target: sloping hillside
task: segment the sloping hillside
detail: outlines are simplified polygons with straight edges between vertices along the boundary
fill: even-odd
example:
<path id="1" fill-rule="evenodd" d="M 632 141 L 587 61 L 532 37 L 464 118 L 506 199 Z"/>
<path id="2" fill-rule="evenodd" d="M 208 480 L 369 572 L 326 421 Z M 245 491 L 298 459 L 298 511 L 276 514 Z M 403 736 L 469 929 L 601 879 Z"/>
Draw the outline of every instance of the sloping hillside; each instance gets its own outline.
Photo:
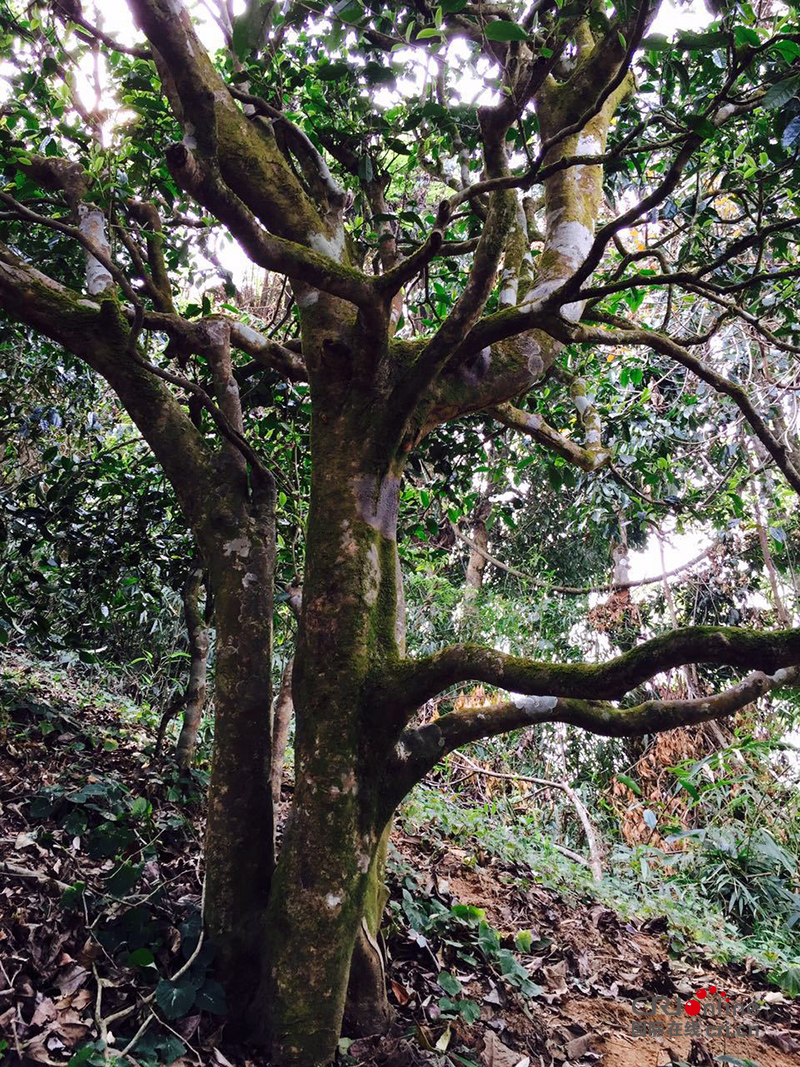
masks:
<path id="1" fill-rule="evenodd" d="M 0 886 L 0 1029 L 4 1061 L 60 1065 L 101 1064 L 114 1052 L 138 1064 L 261 1064 L 226 1041 L 224 996 L 214 977 L 213 949 L 200 938 L 204 770 L 181 782 L 166 763 L 154 768 L 148 716 L 70 675 L 7 654 L 0 668 Z M 340 1042 L 341 1063 L 399 1065 L 428 1063 L 461 1067 L 574 1067 L 594 1063 L 617 1067 L 657 1067 L 671 1063 L 791 1066 L 800 1055 L 800 1006 L 775 989 L 751 960 L 723 966 L 706 948 L 677 939 L 667 917 L 624 918 L 582 884 L 566 894 L 540 885 L 530 867 L 486 851 L 478 838 L 449 840 L 433 820 L 424 826 L 417 817 L 399 821 L 393 839 L 386 932 L 387 978 L 397 1021 L 389 1037 Z M 747 1013 L 713 1018 L 724 1003 Z M 696 1015 L 684 1007 L 695 999 Z"/>

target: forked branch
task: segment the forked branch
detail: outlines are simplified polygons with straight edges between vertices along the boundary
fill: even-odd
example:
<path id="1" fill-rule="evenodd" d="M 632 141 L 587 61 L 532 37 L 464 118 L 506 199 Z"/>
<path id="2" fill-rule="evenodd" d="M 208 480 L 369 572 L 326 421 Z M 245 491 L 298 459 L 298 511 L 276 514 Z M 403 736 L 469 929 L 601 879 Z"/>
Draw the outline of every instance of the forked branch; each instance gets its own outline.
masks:
<path id="1" fill-rule="evenodd" d="M 648 700 L 631 707 L 620 707 L 610 702 L 548 696 L 518 696 L 503 704 L 461 710 L 444 716 L 424 726 L 406 729 L 402 734 L 390 763 L 389 779 L 392 784 L 396 803 L 446 754 L 470 742 L 530 726 L 556 722 L 577 726 L 589 732 L 604 736 L 633 737 L 701 723 L 733 714 L 777 687 L 796 687 L 800 681 L 800 667 L 779 668 L 772 674 L 754 671 L 737 684 L 713 696 L 681 700 Z"/>

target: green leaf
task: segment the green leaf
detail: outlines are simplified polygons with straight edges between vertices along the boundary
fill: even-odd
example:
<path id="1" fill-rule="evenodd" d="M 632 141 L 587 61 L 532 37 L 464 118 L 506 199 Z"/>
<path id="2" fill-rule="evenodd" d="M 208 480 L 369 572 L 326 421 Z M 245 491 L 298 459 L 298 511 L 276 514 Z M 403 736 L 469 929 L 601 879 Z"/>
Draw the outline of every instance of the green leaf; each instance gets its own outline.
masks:
<path id="1" fill-rule="evenodd" d="M 135 950 L 129 953 L 128 960 L 129 964 L 141 967 L 147 967 L 153 965 L 155 961 L 155 957 L 149 949 L 142 947 Z"/>
<path id="2" fill-rule="evenodd" d="M 233 31 L 231 41 L 232 49 L 239 60 L 244 60 L 250 50 L 250 28 L 248 18 L 241 16 L 234 20 Z"/>
<path id="3" fill-rule="evenodd" d="M 157 1003 L 168 1020 L 174 1020 L 184 1017 L 195 1002 L 196 990 L 189 982 L 185 981 L 174 983 L 163 978 L 157 985 L 155 995 Z"/>
<path id="4" fill-rule="evenodd" d="M 437 981 L 441 988 L 452 997 L 457 996 L 462 992 L 462 986 L 459 980 L 447 971 L 442 971 L 438 976 Z"/>
<path id="5" fill-rule="evenodd" d="M 749 27 L 741 25 L 734 26 L 734 37 L 737 45 L 741 47 L 749 46 L 752 47 L 758 47 L 761 42 L 760 38 L 757 32 Z"/>
<path id="6" fill-rule="evenodd" d="M 68 910 L 78 910 L 81 906 L 82 899 L 86 889 L 85 882 L 77 882 L 63 891 L 60 899 L 60 903 L 62 907 Z"/>
<path id="7" fill-rule="evenodd" d="M 368 62 L 364 69 L 364 75 L 371 84 L 385 84 L 394 83 L 396 79 L 395 71 L 391 68 L 376 62 Z"/>
<path id="8" fill-rule="evenodd" d="M 347 64 L 343 62 L 337 62 L 335 63 L 323 63 L 318 66 L 316 70 L 316 74 L 318 78 L 324 81 L 332 81 L 339 80 L 349 73 L 349 68 Z"/>
<path id="9" fill-rule="evenodd" d="M 515 945 L 518 951 L 526 954 L 530 953 L 533 941 L 531 930 L 524 930 L 518 932 L 515 936 Z"/>
<path id="10" fill-rule="evenodd" d="M 685 120 L 687 125 L 698 134 L 705 138 L 711 138 L 716 132 L 716 128 L 710 120 L 701 115 L 688 115 Z"/>
<path id="11" fill-rule="evenodd" d="M 689 51 L 711 51 L 716 47 L 723 45 L 726 40 L 726 35 L 719 31 L 710 31 L 703 33 L 696 33 L 692 31 L 681 31 L 678 35 L 678 39 L 676 43 L 681 47 Z"/>
<path id="12" fill-rule="evenodd" d="M 499 951 L 501 944 L 499 934 L 485 921 L 481 921 L 479 925 L 478 938 L 479 947 L 490 957 Z"/>
<path id="13" fill-rule="evenodd" d="M 685 775 L 677 775 L 679 783 L 684 790 L 687 791 L 694 800 L 699 800 L 700 794 L 698 790 L 690 780 Z"/>
<path id="14" fill-rule="evenodd" d="M 648 51 L 668 51 L 671 46 L 669 39 L 666 35 L 660 34 L 653 34 L 642 40 L 642 47 Z"/>
<path id="15" fill-rule="evenodd" d="M 364 16 L 364 10 L 361 4 L 356 0 L 352 0 L 342 5 L 338 5 L 334 10 L 341 20 L 351 24 L 360 22 Z"/>
<path id="16" fill-rule="evenodd" d="M 516 23 L 504 20 L 495 20 L 484 27 L 484 34 L 487 40 L 499 42 L 506 42 L 528 40 L 528 33 L 523 27 Z"/>
<path id="17" fill-rule="evenodd" d="M 70 1059 L 68 1063 L 68 1067 L 82 1067 L 89 1062 L 96 1050 L 92 1045 L 86 1045 L 75 1053 Z"/>
<path id="18" fill-rule="evenodd" d="M 209 978 L 197 992 L 194 1006 L 199 1009 L 216 1015 L 223 1016 L 227 1014 L 225 991 L 219 982 Z"/>
<path id="19" fill-rule="evenodd" d="M 469 999 L 460 999 L 457 1003 L 458 1010 L 462 1018 L 467 1024 L 471 1024 L 475 1022 L 480 1018 L 481 1010 L 480 1006 L 475 1000 Z"/>
<path id="20" fill-rule="evenodd" d="M 106 891 L 113 896 L 124 897 L 138 881 L 144 868 L 144 864 L 135 864 L 126 861 L 112 873 L 107 880 L 105 887 Z"/>
<path id="21" fill-rule="evenodd" d="M 794 75 L 773 85 L 765 95 L 762 101 L 763 106 L 769 109 L 776 109 L 784 105 L 795 96 L 800 86 L 800 76 Z"/>
<path id="22" fill-rule="evenodd" d="M 138 817 L 148 814 L 151 808 L 150 802 L 148 801 L 146 797 L 138 796 L 131 801 L 130 810 L 131 815 Z"/>
<path id="23" fill-rule="evenodd" d="M 781 988 L 792 997 L 800 996 L 800 965 L 792 965 L 778 975 L 777 980 Z"/>
<path id="24" fill-rule="evenodd" d="M 627 787 L 632 792 L 636 795 L 642 797 L 642 792 L 639 786 L 633 779 L 626 775 L 619 774 L 616 776 L 617 780 Z"/>

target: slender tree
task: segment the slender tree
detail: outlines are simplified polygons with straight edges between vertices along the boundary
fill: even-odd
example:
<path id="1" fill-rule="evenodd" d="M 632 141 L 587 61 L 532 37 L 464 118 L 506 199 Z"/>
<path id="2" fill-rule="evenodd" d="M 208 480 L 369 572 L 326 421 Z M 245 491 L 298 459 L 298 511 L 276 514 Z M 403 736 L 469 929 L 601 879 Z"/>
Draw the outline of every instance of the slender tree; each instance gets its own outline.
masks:
<path id="1" fill-rule="evenodd" d="M 606 463 L 589 396 L 575 392 L 586 435 L 585 448 L 509 402 L 537 389 L 567 346 L 651 351 L 685 368 L 742 418 L 791 487 L 800 491 L 800 472 L 768 404 L 726 374 L 720 337 L 735 326 L 766 342 L 777 364 L 800 351 L 793 308 L 797 275 L 797 17 L 728 7 L 701 34 L 653 34 L 658 0 L 513 3 L 249 2 L 242 16 L 220 2 L 215 17 L 225 45 L 212 56 L 198 37 L 198 10 L 177 0 L 127 0 L 141 38 L 124 44 L 72 5 L 23 5 L 5 22 L 4 51 L 21 69 L 4 112 L 0 305 L 9 317 L 70 350 L 106 379 L 156 455 L 194 533 L 213 591 L 216 629 L 215 739 L 206 846 L 206 918 L 238 1031 L 271 1047 L 271 1062 L 306 1067 L 330 1061 L 340 1033 L 349 979 L 356 1017 L 379 1026 L 386 1018 L 377 932 L 388 823 L 402 798 L 446 753 L 481 737 L 555 720 L 605 735 L 630 736 L 724 716 L 799 676 L 800 633 L 697 627 L 671 630 L 602 663 L 545 663 L 467 644 L 407 658 L 396 532 L 403 470 L 426 435 L 476 412 L 487 412 L 592 471 Z M 242 402 L 241 385 L 258 372 L 306 385 L 311 404 L 311 494 L 302 603 L 292 685 L 296 717 L 296 789 L 276 866 L 271 788 L 271 643 L 277 478 L 260 445 L 258 408 Z M 298 324 L 280 342 L 207 294 L 191 308 L 179 295 L 221 229 L 260 267 L 289 279 L 274 316 Z M 687 700 L 625 699 L 660 671 L 691 663 L 723 665 L 748 675 L 715 696 Z M 507 690 L 508 701 L 415 725 L 420 704 L 469 679 Z M 93 62 L 96 81 L 90 103 L 75 73 Z"/>

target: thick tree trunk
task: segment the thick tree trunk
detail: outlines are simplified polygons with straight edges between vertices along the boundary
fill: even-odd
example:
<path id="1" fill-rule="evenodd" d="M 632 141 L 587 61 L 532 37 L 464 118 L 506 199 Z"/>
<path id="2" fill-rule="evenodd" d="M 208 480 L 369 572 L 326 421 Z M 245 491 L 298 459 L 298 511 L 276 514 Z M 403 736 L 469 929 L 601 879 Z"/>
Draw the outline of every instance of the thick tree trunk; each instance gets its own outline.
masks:
<path id="1" fill-rule="evenodd" d="M 270 783 L 271 733 L 271 655 L 274 558 L 274 510 L 270 494 L 254 502 L 232 494 L 215 500 L 203 544 L 215 600 L 216 644 L 214 753 L 209 791 L 206 843 L 206 894 L 205 919 L 217 952 L 215 965 L 228 995 L 230 1030 L 236 1033 L 260 976 L 264 957 L 258 939 L 267 905 L 274 863 L 274 822 Z"/>
<path id="2" fill-rule="evenodd" d="M 400 477 L 398 469 L 355 451 L 353 442 L 365 442 L 363 424 L 330 417 L 314 420 L 311 445 L 326 461 L 315 466 L 307 538 L 307 567 L 303 589 L 303 609 L 294 666 L 295 736 L 295 793 L 272 889 L 267 934 L 272 973 L 257 1002 L 269 1006 L 270 1019 L 253 1020 L 257 1027 L 271 1029 L 272 1062 L 289 1067 L 316 1067 L 332 1060 L 340 1034 L 352 960 L 368 901 L 376 929 L 380 910 L 376 888 L 383 875 L 386 819 L 379 802 L 386 756 L 395 729 L 378 710 L 367 705 L 364 685 L 371 668 L 398 655 L 398 605 L 400 601 L 395 530 Z M 375 1004 L 375 979 L 368 1000 L 379 1016 L 386 1007 Z M 356 949 L 357 967 L 364 961 Z"/>

